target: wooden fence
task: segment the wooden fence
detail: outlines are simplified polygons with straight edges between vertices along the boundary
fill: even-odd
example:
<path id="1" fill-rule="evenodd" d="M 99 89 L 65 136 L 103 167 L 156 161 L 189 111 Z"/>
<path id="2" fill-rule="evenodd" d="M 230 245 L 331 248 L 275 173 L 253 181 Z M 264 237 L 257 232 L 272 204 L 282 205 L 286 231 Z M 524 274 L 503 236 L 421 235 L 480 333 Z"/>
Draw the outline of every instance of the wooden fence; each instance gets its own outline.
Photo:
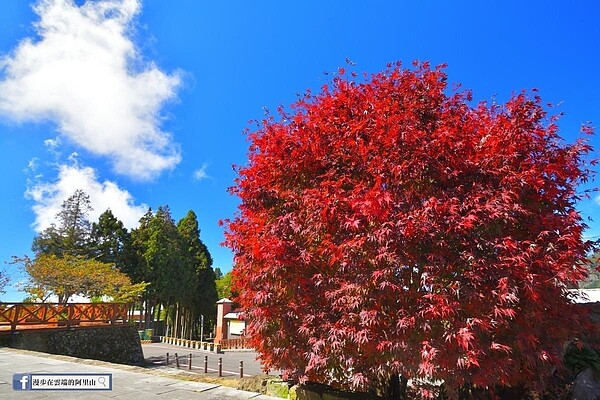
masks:
<path id="1" fill-rule="evenodd" d="M 230 349 L 249 349 L 249 343 L 247 339 L 248 338 L 243 337 L 242 338 L 230 339 L 224 339 L 219 342 L 220 345 L 223 350 Z"/>
<path id="2" fill-rule="evenodd" d="M 0 303 L 0 331 L 14 331 L 20 329 L 63 327 L 125 323 L 128 315 L 128 304 L 118 303 L 69 303 L 65 304 L 49 303 Z"/>

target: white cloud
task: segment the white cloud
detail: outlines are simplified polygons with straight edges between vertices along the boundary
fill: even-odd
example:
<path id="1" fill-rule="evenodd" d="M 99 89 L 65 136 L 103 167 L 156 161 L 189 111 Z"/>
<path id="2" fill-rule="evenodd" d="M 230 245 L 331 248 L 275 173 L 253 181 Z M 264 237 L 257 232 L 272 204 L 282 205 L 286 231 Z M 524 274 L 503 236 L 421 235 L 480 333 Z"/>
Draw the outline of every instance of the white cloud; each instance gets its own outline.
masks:
<path id="1" fill-rule="evenodd" d="M 39 182 L 31 184 L 25 195 L 34 201 L 33 210 L 36 216 L 34 224 L 34 229 L 39 232 L 48 227 L 55 221 L 56 214 L 60 211 L 62 203 L 79 188 L 89 195 L 93 210 L 88 217 L 91 222 L 97 221 L 100 214 L 110 208 L 115 217 L 121 220 L 128 229 L 139 226 L 139 220 L 149 207 L 145 204 L 135 205 L 132 195 L 126 190 L 119 188 L 116 183 L 110 181 L 98 182 L 94 168 L 76 165 L 60 165 L 58 177 L 55 182 Z"/>
<path id="2" fill-rule="evenodd" d="M 57 138 L 53 139 L 46 139 L 44 142 L 44 144 L 48 150 L 54 150 L 60 146 L 61 142 L 60 143 L 60 138 Z"/>
<path id="3" fill-rule="evenodd" d="M 181 159 L 180 150 L 169 133 L 161 129 L 161 110 L 167 101 L 176 100 L 176 91 L 181 81 L 179 72 L 166 74 L 140 56 L 131 38 L 134 18 L 141 8 L 139 0 L 118 0 L 88 1 L 80 8 L 71 0 L 40 0 L 34 8 L 40 19 L 35 26 L 39 39 L 24 39 L 10 55 L 0 59 L 0 114 L 18 122 L 37 121 L 51 121 L 56 123 L 61 134 L 92 153 L 110 158 L 115 172 L 142 180 L 151 179 L 163 171 L 174 168 Z"/>
<path id="4" fill-rule="evenodd" d="M 200 168 L 194 171 L 193 175 L 194 179 L 198 181 L 210 178 L 206 171 L 208 166 L 205 162 Z"/>
<path id="5" fill-rule="evenodd" d="M 38 162 L 39 162 L 37 158 L 32 158 L 29 162 L 27 167 L 25 170 L 25 172 L 30 171 L 34 172 L 37 170 L 38 166 Z"/>

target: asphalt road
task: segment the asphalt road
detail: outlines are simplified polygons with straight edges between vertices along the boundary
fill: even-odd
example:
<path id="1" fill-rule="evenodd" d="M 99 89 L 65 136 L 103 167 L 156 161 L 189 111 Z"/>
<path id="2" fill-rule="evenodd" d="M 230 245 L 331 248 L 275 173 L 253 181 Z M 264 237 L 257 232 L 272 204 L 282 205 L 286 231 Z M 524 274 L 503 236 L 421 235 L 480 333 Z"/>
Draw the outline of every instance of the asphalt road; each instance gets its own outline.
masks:
<path id="1" fill-rule="evenodd" d="M 0 399 L 15 400 L 51 399 L 62 400 L 70 399 L 103 400 L 125 399 L 130 400 L 217 400 L 282 400 L 279 398 L 271 397 L 252 392 L 236 390 L 216 383 L 194 382 L 169 377 L 171 371 L 136 367 L 93 360 L 87 360 L 69 357 L 8 348 L 0 348 Z M 31 382 L 31 377 L 36 374 L 55 375 L 94 374 L 110 374 L 108 388 L 103 387 L 96 390 L 84 390 L 73 387 L 63 390 L 52 388 L 45 390 L 34 390 L 30 387 L 24 390 L 23 382 Z M 28 378 L 23 380 L 24 375 Z"/>
<path id="2" fill-rule="evenodd" d="M 175 353 L 177 353 L 181 369 L 188 370 L 188 357 L 191 352 L 192 356 L 192 372 L 203 374 L 205 357 L 208 356 L 208 374 L 218 375 L 218 364 L 220 357 L 222 360 L 222 376 L 239 376 L 240 361 L 243 361 L 243 373 L 245 377 L 262 374 L 264 373 L 261 369 L 260 363 L 256 359 L 257 353 L 253 351 L 227 351 L 218 354 L 213 352 L 192 349 L 185 347 L 177 346 L 164 343 L 142 344 L 144 357 L 148 363 L 158 366 L 166 366 L 166 354 L 169 353 L 169 367 L 176 368 L 175 357 Z M 270 372 L 271 375 L 278 375 L 278 372 Z"/>

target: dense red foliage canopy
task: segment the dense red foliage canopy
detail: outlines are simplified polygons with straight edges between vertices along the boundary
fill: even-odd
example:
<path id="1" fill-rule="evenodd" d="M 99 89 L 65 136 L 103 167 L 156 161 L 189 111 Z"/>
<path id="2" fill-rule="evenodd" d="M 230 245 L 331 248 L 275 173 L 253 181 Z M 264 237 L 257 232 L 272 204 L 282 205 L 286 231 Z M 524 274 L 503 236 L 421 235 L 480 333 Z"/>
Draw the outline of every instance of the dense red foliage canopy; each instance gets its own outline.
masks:
<path id="1" fill-rule="evenodd" d="M 584 226 L 575 208 L 577 184 L 589 177 L 583 161 L 590 148 L 583 140 L 567 146 L 560 140 L 553 118 L 547 118 L 539 97 L 517 94 L 504 105 L 472 104 L 468 91 L 448 94 L 443 66 L 433 69 L 425 63 L 403 70 L 398 62 L 383 72 L 359 81 L 342 72 L 317 95 L 305 94 L 288 113 L 280 111 L 280 121 L 269 117 L 250 135 L 249 165 L 239 168 L 239 178 L 231 192 L 242 199 L 236 219 L 227 222 L 226 244 L 235 252 L 234 279 L 240 294 L 238 298 L 250 323 L 248 331 L 266 367 L 283 370 L 289 377 L 364 390 L 392 374 L 443 381 L 451 391 L 467 383 L 481 387 L 539 381 L 559 362 L 565 341 L 577 334 L 580 316 L 571 312 L 566 288 L 585 277 L 583 262 L 590 245 L 581 239 Z"/>

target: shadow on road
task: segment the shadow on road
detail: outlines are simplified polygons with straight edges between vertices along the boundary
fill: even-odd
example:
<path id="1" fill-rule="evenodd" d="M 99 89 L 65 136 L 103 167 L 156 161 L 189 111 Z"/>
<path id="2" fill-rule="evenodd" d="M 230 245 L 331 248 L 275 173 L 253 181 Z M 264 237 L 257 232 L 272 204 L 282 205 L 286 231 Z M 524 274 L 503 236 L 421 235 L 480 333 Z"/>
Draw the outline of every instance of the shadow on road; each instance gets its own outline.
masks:
<path id="1" fill-rule="evenodd" d="M 151 357 L 145 358 L 146 363 L 146 367 L 154 367 L 165 366 L 166 364 L 166 357 L 162 356 L 155 356 Z"/>

